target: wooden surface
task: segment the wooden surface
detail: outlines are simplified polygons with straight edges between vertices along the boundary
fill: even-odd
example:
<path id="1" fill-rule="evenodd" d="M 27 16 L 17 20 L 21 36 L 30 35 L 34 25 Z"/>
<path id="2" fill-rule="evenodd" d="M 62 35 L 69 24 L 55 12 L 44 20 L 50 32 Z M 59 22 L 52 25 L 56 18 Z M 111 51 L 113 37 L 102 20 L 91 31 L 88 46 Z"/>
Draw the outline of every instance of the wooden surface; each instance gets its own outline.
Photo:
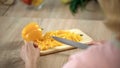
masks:
<path id="1" fill-rule="evenodd" d="M 0 3 L 0 16 L 4 16 L 4 13 L 5 15 L 8 10 L 9 10 L 10 6 L 9 5 L 5 5 Z"/>
<path id="2" fill-rule="evenodd" d="M 101 40 L 110 38 L 112 37 L 111 33 L 112 34 L 109 30 L 107 30 L 102 22 L 103 21 L 93 20 L 83 20 L 67 19 L 56 19 L 48 18 L 50 19 L 34 18 L 26 18 L 10 17 L 11 18 L 5 17 L 0 17 L 0 68 L 24 68 L 24 64 L 22 60 L 20 58 L 19 54 L 20 48 L 23 44 L 23 41 L 21 37 L 21 31 L 24 26 L 28 23 L 32 21 L 38 22 L 40 26 L 44 29 L 44 32 L 52 30 L 65 29 L 71 29 L 75 28 L 80 29 L 95 40 Z M 60 68 L 62 67 L 64 63 L 66 63 L 69 56 L 70 55 L 78 51 L 81 51 L 78 49 L 73 49 L 75 50 L 71 50 L 54 54 L 49 55 L 40 57 L 39 64 L 39 68 Z"/>
<path id="3" fill-rule="evenodd" d="M 55 47 L 54 49 L 50 49 L 43 51 L 39 52 L 42 53 L 39 55 L 43 56 L 46 55 L 60 52 L 69 50 L 74 49 L 75 49 L 75 47 L 64 44 L 62 44 L 62 46 Z M 80 41 L 79 42 L 87 44 L 88 43 L 93 41 L 93 39 L 79 29 L 69 29 L 71 30 L 66 30 L 72 32 L 73 32 L 77 34 L 82 35 L 82 40 Z M 64 34 L 64 33 L 63 32 L 63 34 Z M 59 34 L 59 36 L 60 36 L 60 35 Z"/>
<path id="4" fill-rule="evenodd" d="M 70 13 L 69 5 L 64 5 L 66 4 L 61 3 L 61 0 L 44 0 L 44 4 L 45 4 L 43 8 L 39 10 L 31 10 L 26 8 L 29 6 L 25 5 L 22 1 L 21 3 L 22 0 L 16 0 L 16 1 L 15 5 L 11 6 L 9 9 L 4 15 L 5 16 L 12 17 L 10 16 L 15 17 L 33 17 L 37 18 L 35 17 L 39 18 L 37 17 L 42 18 L 53 18 L 60 19 L 58 18 L 67 19 L 85 19 L 92 20 L 90 19 L 95 20 L 100 20 L 104 18 L 104 16 L 100 8 L 99 4 L 94 2 L 95 1 L 92 1 L 87 5 L 86 10 L 82 11 L 81 12 L 79 8 L 78 14 L 77 12 L 75 15 L 72 15 L 71 11 Z"/>

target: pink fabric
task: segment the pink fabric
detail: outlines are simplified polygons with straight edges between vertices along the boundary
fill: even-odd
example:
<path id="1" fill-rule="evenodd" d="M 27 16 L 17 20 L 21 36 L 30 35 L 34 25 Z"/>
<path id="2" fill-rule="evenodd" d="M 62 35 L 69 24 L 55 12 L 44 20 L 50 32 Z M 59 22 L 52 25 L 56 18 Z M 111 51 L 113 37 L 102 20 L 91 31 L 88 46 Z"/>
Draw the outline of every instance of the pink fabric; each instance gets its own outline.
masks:
<path id="1" fill-rule="evenodd" d="M 83 51 L 75 54 L 71 56 L 70 57 L 68 61 L 63 67 L 64 68 L 120 68 L 120 44 L 119 46 L 117 45 L 113 45 L 107 42 L 103 43 L 99 43 L 94 46 L 92 46 L 86 50 Z"/>

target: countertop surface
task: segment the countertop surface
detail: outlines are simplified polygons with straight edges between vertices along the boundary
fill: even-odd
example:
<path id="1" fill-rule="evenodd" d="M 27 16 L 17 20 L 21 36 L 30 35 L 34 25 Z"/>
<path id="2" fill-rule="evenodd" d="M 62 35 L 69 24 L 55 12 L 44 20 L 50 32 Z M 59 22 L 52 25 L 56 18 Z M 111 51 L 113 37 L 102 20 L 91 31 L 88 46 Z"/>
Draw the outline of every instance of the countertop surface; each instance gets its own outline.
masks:
<path id="1" fill-rule="evenodd" d="M 0 17 L 0 68 L 24 68 L 24 63 L 21 59 L 19 54 L 20 50 L 21 47 L 24 43 L 21 37 L 21 31 L 24 26 L 28 23 L 33 21 L 36 22 L 44 29 L 43 32 L 44 33 L 48 31 L 62 29 L 72 29 L 76 28 L 82 30 L 84 32 L 94 40 L 96 41 L 109 39 L 110 38 L 112 37 L 112 32 L 111 32 L 104 26 L 103 21 L 95 20 L 85 20 L 69 19 L 56 19 L 52 18 L 46 19 L 48 18 L 43 19 L 41 18 L 37 18 L 15 17 Z M 48 55 L 44 56 L 41 56 L 39 60 L 39 68 L 60 68 L 67 62 L 68 58 L 70 55 L 76 53 L 74 52 L 82 51 L 79 49 L 72 49 L 74 50 L 70 50 L 53 54 Z"/>

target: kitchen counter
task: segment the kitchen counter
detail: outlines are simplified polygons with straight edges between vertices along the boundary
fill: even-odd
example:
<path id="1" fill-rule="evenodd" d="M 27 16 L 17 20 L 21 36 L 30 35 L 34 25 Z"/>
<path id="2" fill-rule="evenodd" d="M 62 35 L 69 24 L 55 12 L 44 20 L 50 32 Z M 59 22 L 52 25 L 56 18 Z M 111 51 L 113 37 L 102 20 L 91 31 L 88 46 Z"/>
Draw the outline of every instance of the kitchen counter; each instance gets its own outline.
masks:
<path id="1" fill-rule="evenodd" d="M 67 19 L 56 19 L 52 18 L 47 19 L 37 18 L 26 18 L 10 17 L 12 18 L 4 17 L 0 17 L 0 68 L 24 68 L 24 63 L 21 59 L 19 53 L 21 46 L 24 44 L 22 39 L 21 36 L 21 31 L 24 26 L 28 23 L 33 21 L 38 22 L 39 25 L 44 29 L 43 32 L 44 33 L 51 30 L 66 29 L 72 29 L 76 28 L 81 30 L 91 37 L 92 39 L 97 41 L 99 40 L 108 39 L 112 37 L 112 32 L 106 29 L 106 28 L 102 22 L 104 21 L 94 20 L 83 20 Z M 82 51 L 79 49 L 72 49 L 74 50 L 70 50 L 53 54 L 48 55 L 44 56 L 41 56 L 39 60 L 39 68 L 61 68 L 67 61 L 68 57 L 72 54 L 73 54 L 78 51 Z"/>
<path id="2" fill-rule="evenodd" d="M 58 18 L 69 19 L 81 19 L 96 20 L 103 20 L 104 18 L 103 12 L 101 10 L 99 4 L 94 2 L 95 1 L 91 1 L 86 7 L 86 10 L 82 11 L 81 12 L 79 8 L 78 12 L 74 15 L 72 14 L 69 8 L 69 5 L 64 5 L 66 4 L 61 3 L 61 0 L 44 0 L 44 4 L 45 4 L 43 8 L 39 10 L 35 10 L 27 9 L 28 5 L 27 5 L 22 2 L 20 1 L 22 0 L 16 0 L 16 3 L 12 6 L 10 6 L 10 7 L 3 16 L 12 17 L 28 17 L 43 18 L 53 18 L 60 19 Z"/>

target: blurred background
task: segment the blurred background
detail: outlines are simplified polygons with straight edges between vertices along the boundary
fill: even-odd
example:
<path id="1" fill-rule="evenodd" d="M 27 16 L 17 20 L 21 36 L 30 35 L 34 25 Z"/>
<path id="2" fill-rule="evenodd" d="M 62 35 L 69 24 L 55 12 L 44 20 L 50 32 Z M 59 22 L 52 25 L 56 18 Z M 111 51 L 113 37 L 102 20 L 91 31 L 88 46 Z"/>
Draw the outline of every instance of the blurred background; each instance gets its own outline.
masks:
<path id="1" fill-rule="evenodd" d="M 97 1 L 98 0 L 79 0 L 80 1 L 78 4 L 78 0 L 38 0 L 39 1 L 35 3 L 35 5 L 37 4 L 42 4 L 42 8 L 38 9 L 32 9 L 34 8 L 30 6 L 32 5 L 33 7 L 33 3 L 29 1 L 32 1 L 30 0 L 0 0 L 0 16 L 15 17 L 33 17 L 38 18 L 36 17 L 43 18 L 56 18 L 71 19 L 81 19 L 96 20 L 103 20 L 104 17 L 99 5 Z M 41 1 L 41 3 L 39 2 Z M 38 8 L 38 6 L 36 7 Z M 81 9 L 82 8 L 84 9 Z"/>

